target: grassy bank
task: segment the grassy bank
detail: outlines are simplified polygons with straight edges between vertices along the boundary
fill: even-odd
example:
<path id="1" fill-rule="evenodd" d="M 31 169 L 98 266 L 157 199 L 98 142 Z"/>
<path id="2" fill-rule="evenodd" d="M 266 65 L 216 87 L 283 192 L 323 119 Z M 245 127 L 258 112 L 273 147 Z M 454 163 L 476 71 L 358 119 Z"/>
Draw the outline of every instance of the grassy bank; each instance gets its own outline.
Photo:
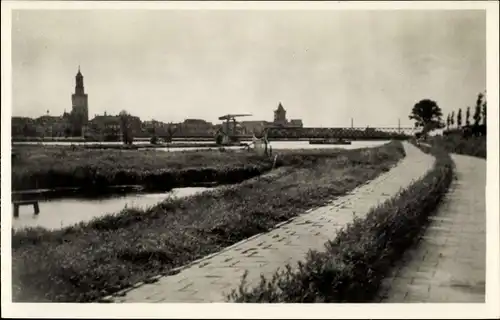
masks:
<path id="1" fill-rule="evenodd" d="M 394 142 L 374 149 L 305 151 L 282 152 L 280 156 L 283 167 L 274 174 L 267 177 L 254 178 L 238 185 L 223 188 L 184 199 L 168 200 L 145 210 L 127 209 L 114 216 L 107 216 L 77 226 L 55 231 L 40 229 L 27 229 L 13 232 L 12 240 L 13 286 L 13 301 L 92 301 L 155 275 L 162 273 L 214 252 L 255 234 L 268 230 L 278 223 L 286 220 L 310 208 L 324 204 L 336 196 L 342 195 L 364 182 L 387 170 L 405 155 L 401 143 Z"/>
<path id="2" fill-rule="evenodd" d="M 153 149 L 160 148 L 164 149 L 169 148 L 169 149 L 184 148 L 212 148 L 217 149 L 221 147 L 215 143 L 205 142 L 190 142 L 186 143 L 186 142 L 179 141 L 167 144 L 137 144 L 133 145 L 115 144 L 86 144 L 81 146 L 82 148 L 87 149 L 97 149 L 106 150 L 110 149 L 123 150 L 134 150 L 147 148 L 148 149 Z M 236 143 L 230 146 L 238 146 L 243 147 L 247 144 Z"/>
<path id="3" fill-rule="evenodd" d="M 12 189 L 17 190 L 62 188 L 75 187 L 94 191 L 116 185 L 142 185 L 155 190 L 167 190 L 171 188 L 191 185 L 195 183 L 217 182 L 221 183 L 238 182 L 257 175 L 271 168 L 272 164 L 270 159 L 257 156 L 252 153 L 232 151 L 221 152 L 217 151 L 195 151 L 165 152 L 153 150 L 90 150 L 83 147 L 51 146 L 15 146 L 12 150 L 16 155 L 12 162 Z"/>
<path id="4" fill-rule="evenodd" d="M 432 144 L 444 149 L 451 153 L 455 153 L 459 154 L 472 156 L 486 159 L 487 149 L 487 140 L 486 136 L 481 136 L 477 137 L 473 136 L 469 137 L 464 137 L 460 134 L 451 134 L 447 136 L 440 136 L 432 137 L 430 141 Z"/>
<path id="5" fill-rule="evenodd" d="M 355 220 L 337 235 L 335 240 L 328 242 L 324 252 L 311 251 L 305 261 L 295 269 L 288 266 L 285 270 L 277 272 L 272 279 L 262 279 L 260 285 L 249 289 L 243 281 L 239 289 L 232 292 L 228 299 L 237 302 L 369 302 L 376 294 L 382 280 L 390 270 L 391 266 L 401 257 L 405 250 L 415 242 L 424 226 L 428 223 L 428 217 L 436 209 L 451 183 L 453 175 L 453 162 L 447 153 L 437 148 L 431 151 L 437 159 L 434 167 L 422 180 L 415 182 L 397 196 L 369 212 L 366 218 Z"/>

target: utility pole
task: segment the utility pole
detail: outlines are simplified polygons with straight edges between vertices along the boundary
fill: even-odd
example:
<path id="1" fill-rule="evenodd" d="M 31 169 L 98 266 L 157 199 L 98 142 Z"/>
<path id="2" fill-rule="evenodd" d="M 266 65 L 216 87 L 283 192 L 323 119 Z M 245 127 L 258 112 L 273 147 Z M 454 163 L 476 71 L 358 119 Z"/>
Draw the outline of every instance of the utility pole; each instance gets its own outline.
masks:
<path id="1" fill-rule="evenodd" d="M 400 120 L 398 117 L 398 132 L 400 135 L 401 131 Z"/>
<path id="2" fill-rule="evenodd" d="M 351 118 L 351 128 L 353 128 L 353 118 Z"/>

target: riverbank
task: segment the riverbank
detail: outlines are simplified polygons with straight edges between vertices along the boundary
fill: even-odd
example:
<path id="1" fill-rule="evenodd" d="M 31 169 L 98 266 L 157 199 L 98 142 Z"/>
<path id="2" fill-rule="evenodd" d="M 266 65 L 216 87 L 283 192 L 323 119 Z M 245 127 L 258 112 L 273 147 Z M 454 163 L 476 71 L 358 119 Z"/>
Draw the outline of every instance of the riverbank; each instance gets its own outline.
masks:
<path id="1" fill-rule="evenodd" d="M 168 200 L 146 210 L 126 209 L 119 213 L 60 230 L 28 229 L 13 232 L 12 236 L 13 294 L 13 301 L 39 301 L 78 302 L 93 301 L 156 275 L 168 272 L 172 269 L 219 250 L 241 240 L 270 229 L 277 224 L 301 213 L 305 210 L 322 205 L 386 171 L 404 156 L 404 149 L 400 143 L 393 142 L 380 147 L 352 150 L 323 150 L 283 153 L 281 163 L 283 167 L 274 174 L 266 177 L 252 179 L 235 186 L 223 187 L 216 191 L 207 192 L 184 199 Z"/>
<path id="2" fill-rule="evenodd" d="M 35 189 L 75 188 L 80 188 L 81 193 L 89 193 L 102 192 L 112 186 L 133 185 L 144 186 L 145 190 L 162 191 L 177 187 L 182 187 L 210 183 L 236 183 L 257 175 L 272 168 L 272 160 L 266 157 L 258 156 L 250 152 L 241 152 L 230 150 L 225 152 L 213 151 L 182 151 L 171 153 L 152 150 L 96 150 L 79 147 L 55 146 L 23 146 L 13 148 L 14 157 L 12 161 L 12 191 Z"/>
<path id="3" fill-rule="evenodd" d="M 14 143 L 25 142 L 41 143 L 48 142 L 80 143 L 114 143 L 119 144 L 123 142 L 120 140 L 108 140 L 102 141 L 95 139 L 79 137 L 21 137 L 12 137 L 11 141 Z M 180 141 L 178 142 L 189 141 L 207 141 L 214 142 L 215 138 L 212 136 L 206 136 L 204 137 L 173 137 L 172 140 L 173 142 Z M 151 136 L 147 137 L 135 137 L 133 142 L 145 143 L 143 142 L 148 142 L 151 140 Z M 249 135 L 244 138 L 250 138 L 253 136 Z"/>
<path id="4" fill-rule="evenodd" d="M 148 208 L 157 204 L 168 198 L 177 198 L 188 197 L 206 191 L 213 189 L 209 187 L 187 187 L 183 188 L 175 188 L 166 192 L 130 192 L 116 193 L 93 196 L 69 196 L 54 198 L 50 198 L 44 195 L 39 198 L 39 207 L 40 213 L 34 217 L 32 207 L 20 206 L 19 217 L 12 219 L 12 229 L 19 230 L 25 228 L 43 228 L 51 230 L 64 229 L 62 228 L 73 226 L 82 222 L 88 222 L 96 218 L 119 212 L 125 208 Z"/>
<path id="5" fill-rule="evenodd" d="M 28 146 L 37 146 L 41 145 L 46 146 L 53 146 L 78 148 L 89 149 L 96 149 L 107 150 L 111 149 L 118 150 L 128 150 L 151 149 L 161 148 L 164 149 L 193 148 L 208 148 L 233 147 L 244 147 L 248 145 L 247 143 L 235 143 L 222 146 L 210 141 L 177 141 L 169 143 L 152 144 L 146 141 L 139 142 L 131 145 L 126 145 L 119 142 L 114 143 L 82 142 L 69 142 L 65 145 L 63 141 L 58 145 L 56 141 L 52 144 L 49 142 L 40 142 L 36 143 L 32 142 L 21 142 L 13 143 L 13 146 L 17 147 Z"/>
<path id="6" fill-rule="evenodd" d="M 150 149 L 161 148 L 165 149 L 188 148 L 213 148 L 236 147 L 244 147 L 248 145 L 245 143 L 234 143 L 226 145 L 219 145 L 214 142 L 206 141 L 205 142 L 199 141 L 192 141 L 188 142 L 176 141 L 177 142 L 156 144 L 147 143 L 130 145 L 118 144 L 86 144 L 82 145 L 83 148 L 88 149 L 104 149 L 102 150 L 110 149 L 127 150 Z"/>

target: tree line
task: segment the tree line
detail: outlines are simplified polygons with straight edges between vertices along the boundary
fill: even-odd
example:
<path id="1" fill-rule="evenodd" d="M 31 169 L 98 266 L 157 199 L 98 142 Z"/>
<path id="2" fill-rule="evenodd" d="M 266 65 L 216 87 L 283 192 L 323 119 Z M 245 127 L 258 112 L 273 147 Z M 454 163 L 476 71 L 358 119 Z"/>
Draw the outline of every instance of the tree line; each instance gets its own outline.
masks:
<path id="1" fill-rule="evenodd" d="M 446 116 L 446 122 L 443 122 L 442 118 L 443 114 L 441 109 L 438 105 L 436 101 L 429 99 L 425 99 L 421 100 L 414 105 L 409 116 L 410 119 L 415 121 L 415 127 L 422 127 L 422 132 L 418 134 L 425 136 L 432 130 L 446 128 L 445 135 L 453 131 L 458 131 L 462 132 L 464 136 L 477 135 L 486 135 L 486 125 L 487 121 L 486 112 L 487 104 L 485 94 L 479 93 L 477 97 L 471 123 L 471 106 L 466 107 L 465 122 L 464 120 L 461 107 L 455 116 L 455 110 Z"/>
<path id="2" fill-rule="evenodd" d="M 465 122 L 463 118 L 462 108 L 459 108 L 455 116 L 455 111 L 453 111 L 447 116 L 446 120 L 446 124 L 447 130 L 454 127 L 458 129 L 465 127 L 478 127 L 482 125 L 486 126 L 487 122 L 486 111 L 487 106 L 487 102 L 483 93 L 479 93 L 476 102 L 474 109 L 474 113 L 472 117 L 473 122 L 471 122 L 471 107 L 467 106 L 465 114 Z"/>

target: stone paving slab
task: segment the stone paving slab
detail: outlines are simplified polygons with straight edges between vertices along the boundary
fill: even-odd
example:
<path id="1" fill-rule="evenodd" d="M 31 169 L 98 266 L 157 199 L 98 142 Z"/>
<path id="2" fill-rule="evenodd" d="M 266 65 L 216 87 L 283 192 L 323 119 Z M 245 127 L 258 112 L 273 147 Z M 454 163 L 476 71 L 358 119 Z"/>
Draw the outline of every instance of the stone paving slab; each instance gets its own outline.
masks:
<path id="1" fill-rule="evenodd" d="M 295 266 L 298 261 L 304 260 L 308 251 L 312 249 L 323 251 L 327 240 L 335 238 L 338 230 L 353 220 L 354 216 L 363 216 L 373 207 L 381 203 L 414 181 L 419 179 L 433 166 L 434 158 L 424 153 L 409 143 L 404 143 L 407 156 L 392 169 L 350 193 L 333 201 L 328 205 L 314 210 L 310 210 L 269 232 L 252 237 L 193 264 L 174 275 L 161 277 L 157 282 L 141 285 L 119 297 L 111 298 L 115 302 L 226 302 L 226 295 L 238 287 L 245 270 L 249 271 L 247 281 L 248 285 L 258 285 L 261 276 L 271 277 L 278 268 L 282 269 L 288 264 Z"/>
<path id="2" fill-rule="evenodd" d="M 460 155 L 451 155 L 456 165 L 456 180 L 453 181 L 448 193 L 417 246 L 407 251 L 405 257 L 388 278 L 384 280 L 379 296 L 381 302 L 433 302 L 437 303 L 452 302 L 456 303 L 467 302 L 485 302 L 486 231 L 486 201 L 485 197 L 486 183 L 486 160 Z"/>

